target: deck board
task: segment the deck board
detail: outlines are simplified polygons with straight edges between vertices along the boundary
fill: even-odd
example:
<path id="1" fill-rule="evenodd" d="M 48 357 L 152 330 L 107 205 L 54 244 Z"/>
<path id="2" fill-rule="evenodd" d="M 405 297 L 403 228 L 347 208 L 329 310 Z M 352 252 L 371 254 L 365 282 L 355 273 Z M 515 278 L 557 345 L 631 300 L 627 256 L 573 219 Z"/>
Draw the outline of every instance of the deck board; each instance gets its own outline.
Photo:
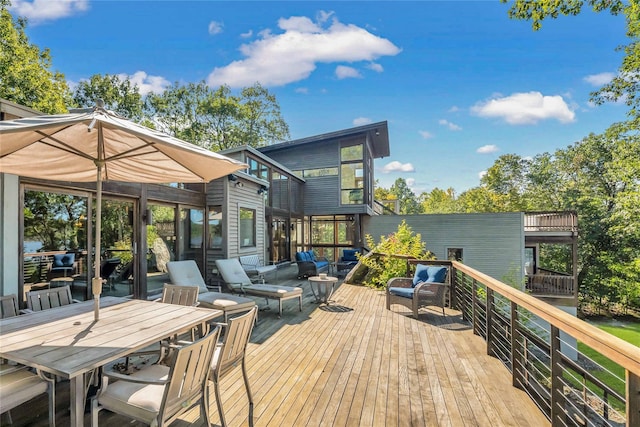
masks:
<path id="1" fill-rule="evenodd" d="M 261 312 L 248 349 L 247 366 L 255 403 L 254 418 L 256 426 L 411 426 L 537 426 L 550 425 L 545 417 L 523 392 L 511 386 L 511 375 L 498 359 L 486 355 L 485 343 L 461 319 L 459 312 L 449 309 L 443 317 L 438 308 L 422 310 L 419 320 L 413 319 L 409 310 L 398 305 L 386 310 L 383 292 L 346 284 L 339 285 L 329 306 L 314 303 L 308 282 L 293 279 L 281 280 L 280 284 L 301 285 L 305 288 L 302 313 L 296 302 L 284 301 L 284 314 L 279 319 L 273 301 L 270 310 Z M 248 404 L 241 373 L 240 369 L 222 380 L 224 410 L 230 426 L 247 426 Z M 45 397 L 13 410 L 14 426 L 47 426 Z M 68 410 L 64 407 L 68 394 L 68 383 L 58 383 L 57 415 L 58 425 L 68 425 Z M 100 426 L 138 425 L 103 410 L 100 415 Z M 183 416 L 174 426 L 203 425 L 196 407 Z M 214 394 L 210 392 L 212 425 L 220 425 Z M 90 417 L 87 413 L 84 425 L 90 425 Z M 264 306 L 264 299 L 256 299 L 260 306 Z M 287 277 L 286 273 L 279 272 L 279 277 Z"/>

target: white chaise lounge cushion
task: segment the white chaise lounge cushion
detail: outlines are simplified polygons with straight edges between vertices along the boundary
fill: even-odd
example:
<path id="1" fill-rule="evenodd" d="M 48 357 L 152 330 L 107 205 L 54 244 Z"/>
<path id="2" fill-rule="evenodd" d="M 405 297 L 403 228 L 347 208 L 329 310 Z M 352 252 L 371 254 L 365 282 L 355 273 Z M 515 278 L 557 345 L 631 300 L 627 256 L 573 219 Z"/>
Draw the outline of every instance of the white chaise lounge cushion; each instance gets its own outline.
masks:
<path id="1" fill-rule="evenodd" d="M 170 279 L 173 285 L 190 286 L 198 286 L 200 290 L 198 297 L 199 307 L 218 309 L 227 312 L 237 312 L 246 311 L 252 308 L 255 304 L 254 300 L 245 297 L 217 292 L 212 292 L 207 289 L 203 278 L 194 260 L 186 260 L 182 261 L 172 261 L 167 263 L 167 267 Z"/>
<path id="2" fill-rule="evenodd" d="M 228 286 L 240 291 L 244 291 L 253 295 L 286 299 L 300 295 L 302 295 L 302 288 L 298 287 L 264 284 L 254 284 L 250 280 L 238 259 L 220 259 L 216 261 L 216 265 Z"/>

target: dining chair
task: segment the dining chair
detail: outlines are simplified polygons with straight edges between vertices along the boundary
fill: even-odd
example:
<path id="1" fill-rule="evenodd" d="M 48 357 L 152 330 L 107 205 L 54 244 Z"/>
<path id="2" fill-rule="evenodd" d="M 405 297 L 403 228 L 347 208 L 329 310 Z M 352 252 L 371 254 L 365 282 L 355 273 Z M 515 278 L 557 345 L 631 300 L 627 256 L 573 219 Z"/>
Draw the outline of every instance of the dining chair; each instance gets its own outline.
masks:
<path id="1" fill-rule="evenodd" d="M 69 285 L 59 287 L 26 292 L 27 309 L 22 311 L 26 313 L 40 311 L 76 303 L 81 301 L 73 299 Z"/>
<path id="2" fill-rule="evenodd" d="M 123 415 L 146 424 L 161 427 L 169 424 L 196 405 L 200 404 L 200 413 L 207 426 L 210 426 L 207 387 L 207 379 L 212 359 L 221 330 L 219 325 L 202 338 L 187 345 L 177 348 L 169 366 L 157 364 L 149 365 L 130 375 L 126 375 L 111 371 L 103 371 L 102 387 L 91 400 L 91 412 L 92 426 L 98 426 L 99 412 L 104 409 Z M 109 380 L 117 380 L 111 384 Z"/>
<path id="3" fill-rule="evenodd" d="M 211 370 L 209 374 L 209 379 L 213 382 L 215 393 L 217 406 L 222 426 L 227 426 L 223 410 L 220 388 L 220 380 L 236 368 L 241 366 L 245 386 L 249 403 L 249 425 L 253 427 L 253 399 L 246 368 L 246 351 L 251 334 L 254 326 L 258 308 L 256 306 L 246 313 L 229 319 L 227 323 L 218 325 L 223 326 L 223 338 L 222 342 L 218 344 L 211 365 Z"/>
<path id="4" fill-rule="evenodd" d="M 0 367 L 0 414 L 7 413 L 9 424 L 12 424 L 10 410 L 29 401 L 42 394 L 48 393 L 48 417 L 50 426 L 55 426 L 55 379 L 47 377 L 43 372 L 34 373 L 25 366 L 19 366 L 10 366 L 8 370 Z"/>
<path id="5" fill-rule="evenodd" d="M 0 318 L 2 319 L 10 317 L 18 316 L 19 312 L 17 296 L 14 294 L 8 294 L 10 295 L 0 296 Z"/>

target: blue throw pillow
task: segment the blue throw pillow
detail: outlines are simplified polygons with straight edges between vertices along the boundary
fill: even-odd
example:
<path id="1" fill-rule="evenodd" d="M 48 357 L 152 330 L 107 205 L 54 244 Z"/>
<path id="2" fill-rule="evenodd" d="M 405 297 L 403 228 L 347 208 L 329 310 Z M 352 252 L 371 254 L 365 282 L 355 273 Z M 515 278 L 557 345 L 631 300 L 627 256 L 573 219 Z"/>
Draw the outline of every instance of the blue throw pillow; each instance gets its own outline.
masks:
<path id="1" fill-rule="evenodd" d="M 431 266 L 427 269 L 429 278 L 425 281 L 430 282 L 443 283 L 446 277 L 447 272 L 447 268 L 445 267 L 439 267 Z"/>
<path id="2" fill-rule="evenodd" d="M 421 264 L 417 264 L 413 280 L 413 287 L 414 287 L 419 283 L 423 282 L 427 282 L 429 278 L 428 269 L 429 267 L 425 265 Z"/>
<path id="3" fill-rule="evenodd" d="M 303 261 L 304 259 L 304 257 L 303 252 L 297 252 L 295 256 L 297 262 L 298 261 Z"/>
<path id="4" fill-rule="evenodd" d="M 316 257 L 315 258 L 315 254 L 313 250 L 308 250 L 310 251 L 307 251 L 308 256 L 308 260 L 311 261 L 315 261 Z"/>
<path id="5" fill-rule="evenodd" d="M 356 250 L 345 249 L 343 252 L 343 261 L 357 261 L 356 253 L 358 253 L 358 251 Z"/>

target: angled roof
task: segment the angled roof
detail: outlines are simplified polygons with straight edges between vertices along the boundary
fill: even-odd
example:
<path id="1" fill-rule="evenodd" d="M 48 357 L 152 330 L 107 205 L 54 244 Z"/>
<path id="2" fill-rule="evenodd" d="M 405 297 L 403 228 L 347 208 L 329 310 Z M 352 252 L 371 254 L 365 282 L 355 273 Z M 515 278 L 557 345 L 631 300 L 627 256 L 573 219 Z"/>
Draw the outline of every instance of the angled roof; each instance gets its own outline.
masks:
<path id="1" fill-rule="evenodd" d="M 387 121 L 384 121 L 356 127 L 332 132 L 271 145 L 258 148 L 259 151 L 265 154 L 297 146 L 335 139 L 341 139 L 362 134 L 368 134 L 368 138 L 371 142 L 372 151 L 372 155 L 375 159 L 390 156 Z"/>

